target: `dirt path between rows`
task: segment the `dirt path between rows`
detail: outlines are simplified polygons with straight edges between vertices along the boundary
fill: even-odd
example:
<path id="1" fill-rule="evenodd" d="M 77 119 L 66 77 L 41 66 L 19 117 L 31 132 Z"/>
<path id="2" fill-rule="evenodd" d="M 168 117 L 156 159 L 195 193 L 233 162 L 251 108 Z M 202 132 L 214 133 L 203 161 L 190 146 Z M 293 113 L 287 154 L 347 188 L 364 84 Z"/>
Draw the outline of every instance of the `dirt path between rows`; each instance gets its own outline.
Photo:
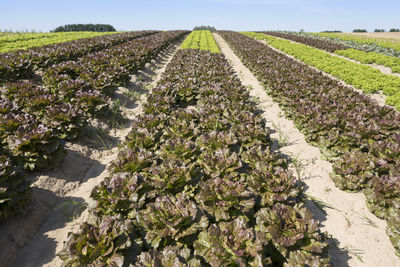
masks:
<path id="1" fill-rule="evenodd" d="M 294 159 L 303 166 L 300 173 L 301 181 L 305 183 L 306 194 L 320 200 L 319 205 L 314 203 L 318 201 L 309 201 L 308 205 L 315 215 L 321 222 L 321 230 L 327 232 L 331 237 L 330 243 L 331 247 L 329 251 L 331 258 L 332 266 L 400 266 L 400 259 L 395 255 L 395 251 L 385 231 L 387 223 L 370 213 L 366 205 L 366 200 L 363 193 L 349 193 L 336 188 L 329 175 L 332 170 L 332 165 L 321 158 L 321 154 L 318 148 L 306 143 L 304 136 L 294 125 L 292 121 L 286 119 L 283 112 L 279 107 L 265 91 L 253 74 L 245 67 L 226 42 L 219 35 L 214 33 L 215 38 L 222 51 L 233 67 L 244 84 L 251 89 L 250 94 L 260 100 L 259 108 L 263 111 L 263 116 L 267 121 L 267 126 L 276 131 L 270 136 L 277 140 L 285 140 L 286 145 L 280 148 L 281 152 Z"/>
<path id="2" fill-rule="evenodd" d="M 166 67 L 179 48 L 180 42 L 176 42 L 160 53 L 158 57 L 136 74 L 131 76 L 131 80 L 126 87 L 119 87 L 116 93 L 116 100 L 118 99 L 122 107 L 122 112 L 127 121 L 123 127 L 118 127 L 106 134 L 96 133 L 97 140 L 95 142 L 104 147 L 103 151 L 90 153 L 91 149 L 84 145 L 73 144 L 62 166 L 50 175 L 37 176 L 33 188 L 36 192 L 34 197 L 41 199 L 36 203 L 45 203 L 49 196 L 56 195 L 55 190 L 64 191 L 57 199 L 49 204 L 46 211 L 37 216 L 41 223 L 33 229 L 34 233 L 29 241 L 20 251 L 15 261 L 11 260 L 0 261 L 0 266 L 33 266 L 61 266 L 62 262 L 55 254 L 61 249 L 71 229 L 77 228 L 87 216 L 87 207 L 90 203 L 90 195 L 92 188 L 99 184 L 109 173 L 106 168 L 111 161 L 115 160 L 118 154 L 118 144 L 122 142 L 130 131 L 130 123 L 136 116 L 142 112 L 142 107 L 147 95 L 160 79 Z M 29 222 L 22 217 L 18 223 L 19 227 L 29 228 Z M 43 194 L 43 187 L 54 194 Z M 76 181 L 72 186 L 69 178 L 74 176 Z M 32 205 L 34 210 L 42 208 L 38 205 Z M 131 97 L 126 93 L 130 91 L 136 94 Z M 84 156 L 88 161 L 82 160 Z"/>

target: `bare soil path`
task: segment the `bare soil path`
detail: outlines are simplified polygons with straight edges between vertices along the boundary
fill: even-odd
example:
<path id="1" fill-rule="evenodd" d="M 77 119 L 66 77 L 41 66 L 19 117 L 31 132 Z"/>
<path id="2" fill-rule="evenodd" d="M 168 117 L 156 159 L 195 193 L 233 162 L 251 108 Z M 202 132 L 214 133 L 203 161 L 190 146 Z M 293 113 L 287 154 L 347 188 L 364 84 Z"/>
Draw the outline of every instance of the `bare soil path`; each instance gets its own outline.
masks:
<path id="1" fill-rule="evenodd" d="M 0 266 L 61 266 L 61 262 L 55 254 L 61 249 L 69 231 L 84 221 L 87 215 L 86 208 L 90 203 L 90 195 L 92 188 L 99 184 L 109 173 L 106 168 L 110 162 L 116 159 L 118 152 L 118 144 L 123 141 L 130 130 L 129 126 L 131 121 L 142 112 L 142 104 L 145 100 L 148 93 L 157 83 L 169 62 L 179 48 L 180 42 L 176 42 L 163 51 L 156 58 L 137 74 L 131 76 L 131 80 L 126 87 L 119 87 L 116 93 L 116 98 L 120 103 L 123 115 L 126 120 L 124 125 L 115 127 L 109 131 L 103 130 L 88 134 L 92 143 L 103 149 L 101 150 L 90 148 L 90 140 L 84 144 L 70 144 L 72 148 L 68 151 L 67 158 L 59 169 L 49 174 L 32 177 L 35 181 L 33 185 L 34 195 L 30 213 L 37 214 L 33 216 L 21 216 L 12 222 L 18 227 L 26 228 L 21 237 L 13 237 L 16 242 L 21 238 L 21 243 L 16 246 L 0 238 L 0 244 L 3 250 L 4 243 L 8 245 L 10 254 L 0 253 Z M 30 219 L 35 219 L 39 221 L 31 228 Z M 96 128 L 106 128 L 101 123 L 97 123 Z M 10 227 L 6 230 L 3 226 L 1 230 L 12 231 Z"/>
<path id="2" fill-rule="evenodd" d="M 302 133 L 296 128 L 292 122 L 284 117 L 283 112 L 279 107 L 265 91 L 253 74 L 247 69 L 225 41 L 217 34 L 213 34 L 222 51 L 233 67 L 244 84 L 251 89 L 250 94 L 260 100 L 259 108 L 263 111 L 263 116 L 267 122 L 267 126 L 275 131 L 271 137 L 277 140 L 286 140 L 285 145 L 279 149 L 283 153 L 296 160 L 302 167 L 300 173 L 300 180 L 305 183 L 306 194 L 317 199 L 309 201 L 308 205 L 314 213 L 316 218 L 321 221 L 321 229 L 331 235 L 331 247 L 329 251 L 331 258 L 332 266 L 400 266 L 400 259 L 395 255 L 395 251 L 385 231 L 386 227 L 386 222 L 377 218 L 367 208 L 364 193 L 349 193 L 336 188 L 329 175 L 332 170 L 332 164 L 322 159 L 319 149 L 307 143 Z"/>

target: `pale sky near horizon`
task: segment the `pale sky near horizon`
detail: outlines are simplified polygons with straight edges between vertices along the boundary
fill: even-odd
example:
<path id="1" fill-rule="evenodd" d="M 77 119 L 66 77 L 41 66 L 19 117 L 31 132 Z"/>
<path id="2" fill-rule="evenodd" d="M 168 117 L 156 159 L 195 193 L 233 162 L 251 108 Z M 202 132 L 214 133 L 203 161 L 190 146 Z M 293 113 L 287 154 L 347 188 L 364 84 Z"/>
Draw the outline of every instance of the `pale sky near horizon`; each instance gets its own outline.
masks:
<path id="1" fill-rule="evenodd" d="M 235 30 L 294 30 L 298 31 L 302 29 L 306 31 L 340 30 L 348 32 L 356 28 L 364 28 L 371 31 L 379 27 L 388 30 L 392 28 L 400 28 L 400 0 L 383 0 L 379 1 L 365 0 L 348 1 L 342 0 L 187 0 L 151 1 L 117 0 L 1 0 L 0 30 L 33 30 L 46 32 L 60 25 L 80 23 L 96 23 L 111 24 L 118 30 L 137 30 L 152 29 L 156 30 L 189 29 L 199 25 L 211 25 L 218 29 Z"/>

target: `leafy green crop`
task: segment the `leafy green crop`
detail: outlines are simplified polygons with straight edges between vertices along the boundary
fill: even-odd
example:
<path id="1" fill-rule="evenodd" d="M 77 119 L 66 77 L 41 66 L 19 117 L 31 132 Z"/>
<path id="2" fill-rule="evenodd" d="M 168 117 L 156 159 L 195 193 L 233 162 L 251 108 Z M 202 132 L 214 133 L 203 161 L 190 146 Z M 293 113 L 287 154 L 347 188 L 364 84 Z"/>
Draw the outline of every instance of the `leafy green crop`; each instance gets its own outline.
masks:
<path id="1" fill-rule="evenodd" d="M 287 40 L 281 39 L 263 34 L 246 32 L 245 34 L 248 36 L 266 41 L 270 45 L 288 54 L 293 56 L 301 61 L 336 77 L 353 86 L 362 90 L 367 93 L 374 93 L 382 90 L 385 95 L 389 96 L 396 95 L 400 90 L 400 78 L 390 75 L 382 74 L 380 71 L 367 66 L 351 62 L 347 60 L 333 56 L 326 52 L 318 49 L 301 44 L 293 43 Z M 386 103 L 396 106 L 399 104 L 393 102 L 397 99 L 390 98 Z"/>
<path id="2" fill-rule="evenodd" d="M 21 211 L 25 209 L 26 205 L 28 202 L 30 195 L 30 185 L 25 179 L 23 175 L 13 163 L 10 157 L 5 154 L 3 150 L 0 147 L 0 222 L 6 219 L 12 215 Z"/>
<path id="3" fill-rule="evenodd" d="M 183 49 L 178 51 L 166 68 L 162 78 L 149 96 L 143 108 L 145 112 L 132 122 L 132 129 L 121 149 L 117 159 L 110 167 L 111 175 L 93 190 L 91 196 L 95 201 L 90 213 L 92 217 L 89 222 L 82 224 L 80 231 L 69 233 L 63 249 L 59 254 L 65 266 L 83 265 L 96 266 L 111 265 L 158 266 L 302 266 L 307 264 L 317 266 L 328 266 L 329 259 L 326 253 L 327 243 L 323 234 L 319 231 L 317 222 L 305 206 L 298 184 L 285 159 L 271 150 L 271 140 L 263 118 L 257 111 L 257 107 L 223 55 L 195 49 Z"/>
<path id="4" fill-rule="evenodd" d="M 335 51 L 336 54 L 344 56 L 355 60 L 365 64 L 372 64 L 374 63 L 379 65 L 383 65 L 391 68 L 393 73 L 394 72 L 400 73 L 400 58 L 389 56 L 382 54 L 374 52 L 366 52 L 354 49 L 348 49 L 346 50 L 339 50 Z"/>
<path id="5" fill-rule="evenodd" d="M 61 33 L 34 33 L 22 34 L 6 36 L 0 36 L 0 53 L 4 53 L 11 52 L 16 50 L 25 49 L 47 45 L 55 44 L 60 43 L 67 42 L 79 39 L 112 34 L 114 34 L 117 32 L 65 32 Z"/>
<path id="6" fill-rule="evenodd" d="M 337 50 L 344 50 L 349 48 L 353 48 L 362 51 L 369 52 L 373 52 L 389 56 L 400 58 L 400 50 L 395 50 L 391 48 L 381 46 L 376 43 L 362 43 L 351 40 L 352 39 L 346 40 L 342 39 L 338 37 L 334 37 L 335 35 L 330 36 L 329 34 L 325 36 L 325 33 L 320 33 L 324 35 L 323 36 L 318 33 L 311 33 L 300 31 L 302 32 L 288 31 L 277 31 L 276 33 L 284 34 L 286 35 L 285 39 L 297 38 L 294 40 L 301 43 L 308 44 L 314 43 L 309 39 L 312 39 L 341 46 L 342 48 L 338 47 L 332 51 L 328 52 L 333 52 Z M 296 37 L 302 37 L 308 39 L 307 43 L 301 41 Z M 286 37 L 290 36 L 290 38 Z"/>
<path id="7" fill-rule="evenodd" d="M 88 54 L 76 61 L 67 61 L 48 68 L 43 74 L 43 84 L 36 81 L 18 81 L 2 84 L 0 98 L 0 221 L 23 209 L 29 198 L 29 186 L 17 169 L 39 170 L 57 167 L 63 159 L 66 153 L 64 146 L 65 140 L 70 140 L 76 138 L 87 121 L 88 117 L 102 115 L 104 110 L 109 110 L 109 100 L 117 86 L 126 82 L 129 78 L 129 73 L 136 71 L 153 58 L 164 48 L 174 41 L 185 35 L 186 31 L 170 31 L 157 33 L 148 31 L 124 34 L 115 38 L 96 39 L 81 41 L 83 46 L 89 43 L 98 48 L 112 46 L 105 50 L 89 53 L 90 44 L 80 51 Z M 50 47 L 52 51 L 44 57 L 49 56 L 53 53 L 60 55 L 62 48 L 70 48 L 75 47 L 79 43 L 69 46 L 65 44 Z M 70 55 L 66 49 L 64 59 Z M 10 54 L 3 54 L 5 59 L 9 58 Z M 104 246 L 110 245 L 106 239 Z M 178 183 L 173 184 L 170 180 L 171 188 Z M 139 38 L 144 33 L 147 37 Z M 162 175 L 164 170 L 159 170 Z M 172 165 L 172 171 L 176 170 Z M 121 45 L 112 45 L 117 43 Z"/>
<path id="8" fill-rule="evenodd" d="M 219 31 L 222 36 L 263 84 L 268 93 L 276 100 L 284 111 L 286 116 L 291 119 L 302 132 L 308 142 L 319 147 L 325 158 L 333 163 L 332 179 L 338 187 L 345 190 L 358 191 L 362 190 L 366 196 L 368 208 L 378 217 L 386 219 L 388 223 L 387 232 L 396 250 L 396 254 L 400 256 L 400 214 L 399 210 L 400 202 L 399 192 L 400 176 L 400 115 L 393 108 L 386 106 L 380 106 L 370 98 L 350 88 L 312 68 L 305 65 L 272 48 L 242 34 L 226 31 Z M 280 178 L 275 180 L 273 184 L 280 184 L 285 187 L 290 186 L 290 182 L 285 179 Z M 285 198 L 288 191 L 283 194 L 276 197 Z M 398 93 L 387 98 L 398 96 Z M 290 232 L 295 235 L 295 230 Z"/>
<path id="9" fill-rule="evenodd" d="M 356 49 L 348 47 L 339 42 L 333 42 L 329 39 L 314 35 L 305 33 L 287 32 L 262 32 L 262 33 L 273 36 L 294 41 L 300 43 L 320 49 L 325 50 L 329 52 L 338 54 L 358 61 L 365 64 L 370 64 L 374 63 L 379 65 L 383 65 L 391 68 L 393 72 L 400 72 L 400 58 L 385 54 L 377 52 L 362 51 L 366 49 L 362 47 L 356 47 Z"/>
<path id="10" fill-rule="evenodd" d="M 351 34 L 343 33 L 314 33 L 317 35 L 325 37 L 337 38 L 348 41 L 354 41 L 358 43 L 365 44 L 371 44 L 378 45 L 382 47 L 392 49 L 400 52 L 400 44 L 399 40 L 395 39 L 381 38 L 376 37 L 376 38 L 364 36 L 364 35 Z"/>
<path id="11" fill-rule="evenodd" d="M 202 30 L 200 31 L 193 31 L 184 41 L 181 46 L 181 49 L 193 49 L 208 50 L 212 52 L 213 53 L 219 53 L 221 52 L 211 32 L 207 30 Z"/>
<path id="12" fill-rule="evenodd" d="M 260 32 L 262 33 L 273 36 L 281 38 L 290 40 L 295 42 L 300 43 L 320 49 L 327 51 L 332 53 L 337 50 L 344 50 L 350 48 L 340 43 L 334 43 L 326 40 L 322 40 L 317 38 L 309 38 L 308 36 L 304 36 L 299 33 L 300 34 L 292 34 L 292 32 L 269 31 L 268 31 L 264 32 Z"/>
<path id="13" fill-rule="evenodd" d="M 0 53 L 0 82 L 17 80 L 23 78 L 30 78 L 34 76 L 34 70 L 38 69 L 42 70 L 59 63 L 70 60 L 76 60 L 85 55 L 113 47 L 133 40 L 142 37 L 157 33 L 154 31 L 139 31 L 135 32 L 129 32 L 106 35 L 89 38 L 85 38 L 68 42 L 42 46 L 24 50 L 19 50 L 8 53 Z"/>

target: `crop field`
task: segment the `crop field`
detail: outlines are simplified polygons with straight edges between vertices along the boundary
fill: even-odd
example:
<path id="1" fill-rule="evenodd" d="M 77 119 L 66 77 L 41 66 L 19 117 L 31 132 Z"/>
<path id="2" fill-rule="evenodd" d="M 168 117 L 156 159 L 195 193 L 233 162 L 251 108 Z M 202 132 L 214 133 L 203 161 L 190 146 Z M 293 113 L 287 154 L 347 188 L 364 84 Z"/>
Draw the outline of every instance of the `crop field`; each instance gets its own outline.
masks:
<path id="1" fill-rule="evenodd" d="M 0 34 L 0 262 L 7 262 L 11 266 L 400 266 L 400 48 L 395 41 L 352 35 L 279 31 L 245 32 L 223 31 L 147 30 L 111 33 L 73 32 L 47 34 Z"/>
<path id="2" fill-rule="evenodd" d="M 342 39 L 346 39 L 355 41 L 363 43 L 376 44 L 383 46 L 395 48 L 399 48 L 400 44 L 400 35 L 397 31 L 393 33 L 319 33 L 317 34 L 321 36 L 332 37 L 336 37 Z"/>
<path id="3" fill-rule="evenodd" d="M 385 39 L 400 40 L 400 33 L 398 32 L 371 32 L 367 33 L 347 33 L 349 34 L 361 36 L 365 36 L 367 37 L 381 39 L 379 38 Z"/>
<path id="4" fill-rule="evenodd" d="M 33 33 L 4 35 L 0 35 L 0 53 L 12 52 L 16 50 L 25 49 L 58 43 L 62 43 L 79 39 L 105 35 L 110 34 L 115 34 L 115 32 L 63 32 L 61 33 Z"/>
<path id="5" fill-rule="evenodd" d="M 392 65 L 392 72 L 400 72 L 400 58 L 387 56 L 372 52 L 368 52 L 352 49 L 345 49 L 340 45 L 301 37 L 293 38 L 300 43 L 294 43 L 289 40 L 279 39 L 270 34 L 276 35 L 275 33 L 267 32 L 267 34 L 250 32 L 244 34 L 261 40 L 265 40 L 269 45 L 297 58 L 301 61 L 319 69 L 367 93 L 374 93 L 380 91 L 387 96 L 386 103 L 395 107 L 400 111 L 400 77 L 394 76 L 390 74 L 385 74 L 378 70 L 369 66 L 358 64 L 342 58 L 336 57 L 327 52 L 331 51 L 352 59 L 359 59 L 359 61 L 367 61 L 364 63 L 381 63 L 381 65 Z M 278 34 L 281 38 L 282 34 Z"/>

